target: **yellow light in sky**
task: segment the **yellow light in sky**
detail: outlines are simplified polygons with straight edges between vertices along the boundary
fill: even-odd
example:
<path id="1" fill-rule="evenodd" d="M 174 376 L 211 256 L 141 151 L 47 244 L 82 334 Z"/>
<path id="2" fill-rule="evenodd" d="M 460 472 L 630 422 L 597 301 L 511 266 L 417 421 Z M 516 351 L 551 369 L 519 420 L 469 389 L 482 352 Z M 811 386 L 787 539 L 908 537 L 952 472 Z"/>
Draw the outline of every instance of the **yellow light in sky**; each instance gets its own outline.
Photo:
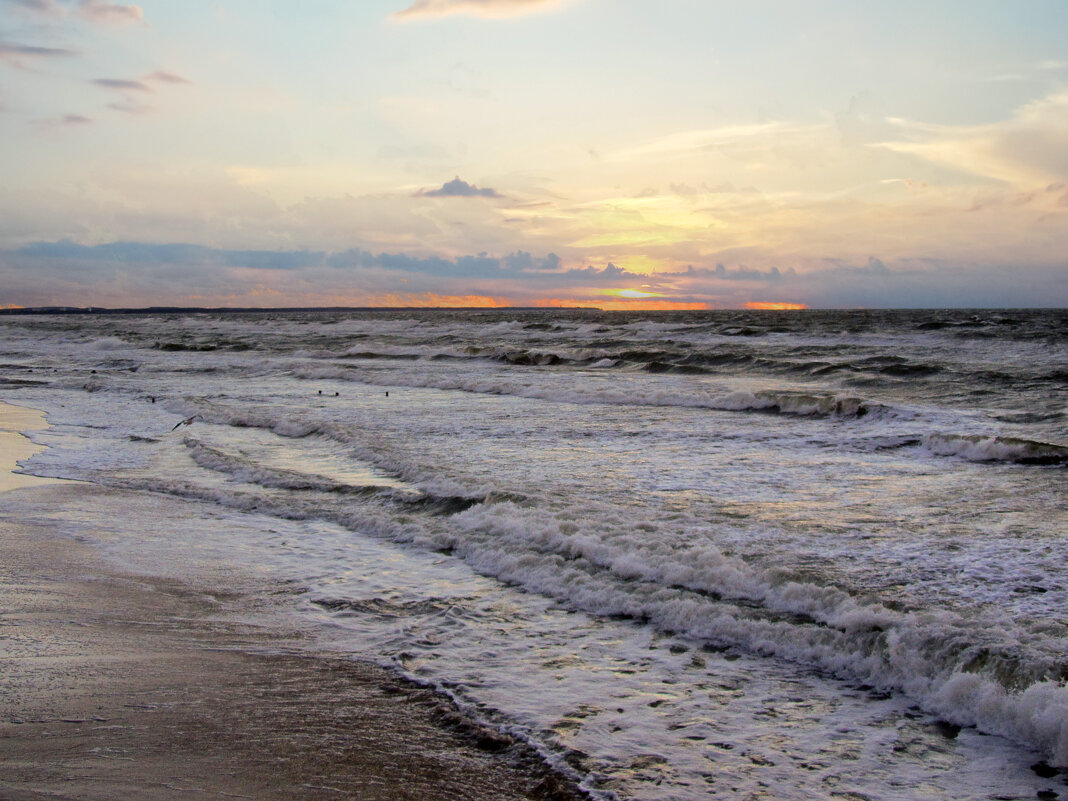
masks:
<path id="1" fill-rule="evenodd" d="M 764 302 L 752 301 L 746 303 L 746 308 L 757 310 L 803 310 L 808 308 L 807 304 L 786 302 Z"/>
<path id="2" fill-rule="evenodd" d="M 663 297 L 661 293 L 645 292 L 634 289 L 612 289 L 610 290 L 604 290 L 603 294 L 619 297 L 635 299 L 641 299 L 655 297 Z"/>

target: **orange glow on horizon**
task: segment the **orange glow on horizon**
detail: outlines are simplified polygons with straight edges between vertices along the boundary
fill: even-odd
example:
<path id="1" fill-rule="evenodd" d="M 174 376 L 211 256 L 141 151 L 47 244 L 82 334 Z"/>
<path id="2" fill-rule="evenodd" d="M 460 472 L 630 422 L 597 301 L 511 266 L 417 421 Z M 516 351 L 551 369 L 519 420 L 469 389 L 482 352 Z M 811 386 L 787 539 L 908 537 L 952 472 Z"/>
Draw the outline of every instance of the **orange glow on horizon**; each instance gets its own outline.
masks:
<path id="1" fill-rule="evenodd" d="M 191 295 L 186 298 L 200 305 L 248 307 L 252 308 L 262 306 L 262 296 L 275 295 L 286 297 L 287 301 L 283 303 L 274 303 L 270 306 L 307 307 L 402 308 L 502 308 L 518 305 L 508 299 L 479 295 L 444 295 L 432 292 L 420 293 L 392 293 L 381 295 L 316 295 L 286 296 L 280 292 L 255 289 L 246 294 L 222 296 Z"/>
<path id="2" fill-rule="evenodd" d="M 507 299 L 478 295 L 443 295 L 435 293 L 421 293 L 419 294 L 391 294 L 386 296 L 374 298 L 372 303 L 359 304 L 388 307 L 478 308 L 499 308 L 517 305 Z"/>
<path id="3" fill-rule="evenodd" d="M 548 298 L 535 301 L 533 305 L 540 307 L 573 308 L 595 308 L 606 311 L 687 311 L 698 310 L 703 311 L 712 308 L 709 304 L 702 302 L 690 302 L 663 300 L 641 299 L 630 300 L 574 299 Z"/>
<path id="4" fill-rule="evenodd" d="M 807 304 L 786 302 L 770 302 L 752 301 L 745 304 L 746 309 L 759 310 L 804 310 L 808 308 Z"/>

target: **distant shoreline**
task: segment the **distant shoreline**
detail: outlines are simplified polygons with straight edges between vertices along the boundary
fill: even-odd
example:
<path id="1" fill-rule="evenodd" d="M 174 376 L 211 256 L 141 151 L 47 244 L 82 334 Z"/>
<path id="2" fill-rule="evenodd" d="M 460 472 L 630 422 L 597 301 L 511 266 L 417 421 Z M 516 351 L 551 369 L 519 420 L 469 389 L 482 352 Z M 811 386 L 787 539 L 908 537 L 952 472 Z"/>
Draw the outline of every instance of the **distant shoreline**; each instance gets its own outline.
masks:
<path id="1" fill-rule="evenodd" d="M 592 306 L 549 307 L 545 306 L 508 306 L 494 307 L 472 306 L 458 307 L 436 306 L 341 306 L 319 307 L 300 306 L 296 307 L 206 307 L 160 306 L 119 308 L 97 307 L 40 306 L 36 307 L 0 308 L 0 316 L 53 315 L 126 315 L 149 314 L 246 314 L 301 313 L 382 312 L 582 312 L 666 314 L 687 313 L 731 313 L 735 312 L 780 314 L 787 313 L 874 312 L 935 312 L 956 313 L 1001 311 L 1006 312 L 1036 311 L 1051 312 L 1068 310 L 1063 307 L 981 307 L 851 308 L 761 309 L 723 309 L 689 310 L 658 309 L 608 310 Z"/>
<path id="2" fill-rule="evenodd" d="M 116 315 L 176 313 L 181 314 L 218 314 L 223 313 L 246 314 L 269 313 L 324 312 L 382 312 L 405 311 L 477 311 L 496 312 L 519 311 L 587 311 L 600 312 L 605 310 L 595 307 L 548 307 L 526 306 L 490 307 L 473 306 L 469 307 L 436 307 L 414 306 L 396 307 L 390 306 L 354 307 L 343 306 L 335 307 L 184 307 L 156 306 L 136 308 L 127 308 L 44 306 L 0 309 L 0 316 L 41 315 Z"/>

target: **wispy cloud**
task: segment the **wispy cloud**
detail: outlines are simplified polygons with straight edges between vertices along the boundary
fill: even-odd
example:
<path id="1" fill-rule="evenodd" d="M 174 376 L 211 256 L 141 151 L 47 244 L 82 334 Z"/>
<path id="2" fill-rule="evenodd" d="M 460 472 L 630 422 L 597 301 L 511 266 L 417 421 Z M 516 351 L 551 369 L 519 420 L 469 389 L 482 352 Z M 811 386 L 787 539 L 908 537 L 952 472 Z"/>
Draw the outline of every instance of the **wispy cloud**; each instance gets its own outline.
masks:
<path id="1" fill-rule="evenodd" d="M 27 62 L 48 59 L 65 58 L 77 55 L 76 51 L 64 48 L 59 48 L 36 46 L 17 43 L 0 41 L 0 60 L 18 68 L 25 68 Z"/>
<path id="2" fill-rule="evenodd" d="M 44 128 L 56 128 L 77 127 L 92 124 L 93 120 L 91 118 L 78 114 L 67 114 L 56 118 L 47 119 L 37 121 L 37 126 Z"/>
<path id="3" fill-rule="evenodd" d="M 58 9 L 55 0 L 7 0 L 7 2 L 18 7 L 41 13 L 50 14 L 57 13 Z"/>
<path id="4" fill-rule="evenodd" d="M 416 0 L 411 6 L 393 14 L 392 18 L 399 20 L 410 20 L 458 15 L 495 19 L 517 16 L 535 12 L 551 10 L 562 5 L 564 0 Z"/>
<path id="5" fill-rule="evenodd" d="M 144 82 L 136 80 L 99 78 L 101 79 L 93 79 L 91 83 L 104 88 L 122 91 L 153 92 L 152 88 Z"/>
<path id="6" fill-rule="evenodd" d="M 143 79 L 145 81 L 172 84 L 189 84 L 192 82 L 179 75 L 161 70 L 157 70 Z"/>
<path id="7" fill-rule="evenodd" d="M 899 135 L 896 140 L 880 142 L 878 146 L 895 152 L 907 154 L 952 167 L 983 178 L 1020 187 L 1048 184 L 1068 178 L 1068 149 L 1063 145 L 1068 139 L 1068 92 L 1062 91 L 1024 105 L 1017 109 L 1011 118 L 995 123 L 970 126 L 935 125 L 900 119 L 891 119 Z"/>
<path id="8" fill-rule="evenodd" d="M 91 83 L 102 88 L 117 91 L 123 94 L 123 100 L 107 104 L 109 109 L 129 114 L 146 114 L 154 110 L 153 107 L 142 102 L 130 93 L 151 93 L 155 91 L 151 83 L 171 85 L 187 85 L 192 83 L 181 76 L 163 71 L 157 71 L 139 80 L 102 78 L 92 80 Z"/>
<path id="9" fill-rule="evenodd" d="M 142 7 L 135 5 L 129 5 L 103 2 L 102 0 L 83 0 L 76 11 L 80 17 L 94 23 L 111 24 L 116 23 L 120 24 L 137 23 L 143 22 L 144 17 Z"/>
<path id="10" fill-rule="evenodd" d="M 146 114 L 153 111 L 153 107 L 139 102 L 135 100 L 128 99 L 118 102 L 110 103 L 107 107 L 112 110 L 118 111 L 129 114 Z"/>
<path id="11" fill-rule="evenodd" d="M 490 188 L 479 188 L 456 177 L 452 180 L 445 183 L 438 189 L 422 191 L 418 195 L 430 197 L 480 197 L 499 198 L 503 196 L 494 189 Z"/>
<path id="12" fill-rule="evenodd" d="M 745 125 L 731 125 L 673 133 L 633 147 L 611 154 L 607 158 L 617 161 L 626 161 L 641 158 L 699 152 L 743 142 L 763 141 L 773 137 L 805 132 L 810 128 L 795 126 L 788 126 L 781 123 L 770 122 Z"/>
<path id="13" fill-rule="evenodd" d="M 6 0 L 7 2 L 25 10 L 46 16 L 61 18 L 72 14 L 94 24 L 123 24 L 143 22 L 144 16 L 142 8 L 138 5 L 106 2 L 106 0 Z"/>

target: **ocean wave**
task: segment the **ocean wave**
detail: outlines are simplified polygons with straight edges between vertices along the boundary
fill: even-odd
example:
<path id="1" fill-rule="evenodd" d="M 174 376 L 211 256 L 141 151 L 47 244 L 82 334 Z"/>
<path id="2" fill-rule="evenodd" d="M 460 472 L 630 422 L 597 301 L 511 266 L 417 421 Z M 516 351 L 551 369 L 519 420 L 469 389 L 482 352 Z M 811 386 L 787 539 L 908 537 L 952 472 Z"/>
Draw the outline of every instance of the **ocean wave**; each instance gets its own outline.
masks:
<path id="1" fill-rule="evenodd" d="M 228 453 L 188 437 L 183 442 L 194 462 L 207 469 L 227 474 L 240 481 L 269 488 L 293 490 L 314 490 L 322 492 L 346 492 L 373 493 L 383 489 L 374 485 L 354 486 L 324 476 L 260 465 L 246 458 Z"/>
<path id="2" fill-rule="evenodd" d="M 500 377 L 441 374 L 392 373 L 387 376 L 377 376 L 345 366 L 313 366 L 294 369 L 294 377 L 306 380 L 341 380 L 384 386 L 402 386 L 461 391 L 479 394 L 506 395 L 563 403 L 701 408 L 723 411 L 756 412 L 799 416 L 857 418 L 868 416 L 905 415 L 905 411 L 853 396 L 833 393 L 774 390 L 720 392 L 692 386 L 682 393 L 679 389 L 656 386 L 637 388 L 577 386 L 572 384 L 533 383 L 518 377 Z M 593 364 L 606 367 L 604 360 Z"/>
<path id="3" fill-rule="evenodd" d="M 454 549 L 481 572 L 560 600 L 590 613 L 627 617 L 719 646 L 734 647 L 753 654 L 788 659 L 879 688 L 904 693 L 947 721 L 1006 736 L 1044 751 L 1053 764 L 1068 767 L 1068 671 L 1055 642 L 1042 649 L 1030 646 L 1028 636 L 1006 619 L 970 619 L 945 611 L 895 611 L 876 601 L 859 599 L 838 588 L 793 580 L 726 555 L 710 544 L 678 550 L 647 536 L 603 535 L 603 516 L 597 525 L 559 519 L 506 503 L 478 505 L 455 517 Z"/>
<path id="4" fill-rule="evenodd" d="M 976 462 L 1004 462 L 1031 465 L 1068 465 L 1068 447 L 1060 445 L 1013 437 L 999 436 L 934 433 L 925 437 L 923 441 L 926 448 L 936 455 L 957 457 Z"/>
<path id="5" fill-rule="evenodd" d="M 403 511 L 443 516 L 457 514 L 487 500 L 486 495 L 450 494 L 423 490 L 414 486 L 406 486 L 389 477 L 378 480 L 373 476 L 367 476 L 364 481 L 343 480 L 325 475 L 261 464 L 247 455 L 230 453 L 187 436 L 182 442 L 194 462 L 203 468 L 222 473 L 238 481 L 270 489 L 303 490 L 375 499 L 395 506 Z"/>
<path id="6" fill-rule="evenodd" d="M 232 485 L 199 488 L 189 482 L 154 479 L 140 486 L 290 518 L 321 518 L 357 531 L 455 555 L 483 574 L 589 613 L 627 618 L 710 644 L 801 664 L 883 690 L 903 693 L 946 721 L 1009 737 L 1044 752 L 1053 765 L 1068 766 L 1068 668 L 1063 659 L 1068 643 L 1054 637 L 1037 638 L 1010 620 L 992 613 L 960 614 L 946 610 L 900 610 L 875 598 L 859 597 L 839 587 L 802 580 L 724 553 L 702 535 L 658 537 L 621 511 L 598 507 L 577 515 L 570 506 L 552 510 L 539 503 L 498 494 L 424 493 L 420 497 L 341 486 L 330 478 L 267 468 L 189 437 L 183 443 L 198 464 L 260 486 L 312 491 L 301 496 L 252 494 Z M 272 418 L 262 410 L 255 422 L 283 435 L 345 437 L 344 431 Z M 251 425 L 249 415 L 230 414 L 232 425 Z"/>

